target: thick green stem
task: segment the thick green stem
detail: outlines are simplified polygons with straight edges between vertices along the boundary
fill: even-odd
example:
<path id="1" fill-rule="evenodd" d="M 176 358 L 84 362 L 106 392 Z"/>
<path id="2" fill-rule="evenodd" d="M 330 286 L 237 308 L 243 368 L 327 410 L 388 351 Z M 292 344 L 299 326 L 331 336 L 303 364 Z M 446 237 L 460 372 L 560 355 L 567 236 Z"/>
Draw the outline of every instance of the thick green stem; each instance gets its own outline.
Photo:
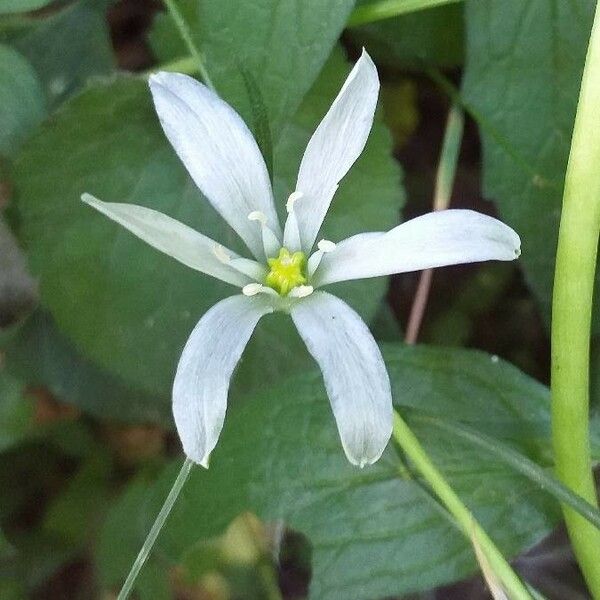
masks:
<path id="1" fill-rule="evenodd" d="M 126 600 L 131 592 L 136 580 L 152 549 L 156 540 L 166 521 L 184 485 L 188 478 L 194 463 L 188 458 L 186 458 L 178 475 L 139 553 L 131 568 L 124 584 L 116 600 Z"/>
<path id="2" fill-rule="evenodd" d="M 393 437 L 396 442 L 413 463 L 442 503 L 453 517 L 467 538 L 474 541 L 485 555 L 490 566 L 512 600 L 531 600 L 531 596 L 523 583 L 486 533 L 477 522 L 473 516 L 431 461 L 417 439 L 401 416 L 395 411 L 394 416 Z"/>
<path id="3" fill-rule="evenodd" d="M 598 240 L 600 231 L 600 126 L 598 122 L 598 108 L 600 104 L 600 9 L 597 5 L 583 76 L 566 177 L 557 251 L 552 314 L 552 403 L 553 439 L 557 476 L 568 486 L 590 503 L 597 506 L 597 501 L 591 462 L 589 434 L 589 367 L 590 333 Z M 600 532 L 565 504 L 563 510 L 570 537 L 580 566 L 592 594 L 596 598 L 600 598 Z"/>

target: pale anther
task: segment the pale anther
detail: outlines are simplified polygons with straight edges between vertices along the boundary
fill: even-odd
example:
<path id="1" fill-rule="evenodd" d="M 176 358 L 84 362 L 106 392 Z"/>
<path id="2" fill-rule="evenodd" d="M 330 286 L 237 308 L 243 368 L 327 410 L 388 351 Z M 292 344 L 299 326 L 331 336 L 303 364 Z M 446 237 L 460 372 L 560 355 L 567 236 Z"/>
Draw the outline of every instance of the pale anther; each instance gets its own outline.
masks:
<path id="1" fill-rule="evenodd" d="M 218 260 L 225 264 L 227 264 L 230 262 L 231 258 L 222 245 L 218 244 L 215 244 L 212 249 L 214 254 Z"/>
<path id="2" fill-rule="evenodd" d="M 263 212 L 259 211 L 253 211 L 249 213 L 248 218 L 251 221 L 259 221 L 264 227 L 267 223 L 267 218 L 265 214 Z"/>
<path id="3" fill-rule="evenodd" d="M 289 297 L 298 298 L 303 298 L 312 294 L 314 290 L 313 286 L 307 285 L 301 285 L 291 289 L 288 295 Z"/>
<path id="4" fill-rule="evenodd" d="M 256 295 L 261 292 L 264 286 L 262 284 L 256 283 L 252 283 L 245 285 L 242 289 L 242 293 L 246 296 L 252 296 Z"/>
<path id="5" fill-rule="evenodd" d="M 302 192 L 298 191 L 294 191 L 294 192 L 290 194 L 286 203 L 286 209 L 288 213 L 292 212 L 293 211 L 293 207 L 296 201 L 300 200 L 304 195 Z"/>
<path id="6" fill-rule="evenodd" d="M 336 244 L 329 240 L 323 239 L 318 242 L 317 246 L 320 251 L 324 253 L 332 252 L 336 248 Z"/>

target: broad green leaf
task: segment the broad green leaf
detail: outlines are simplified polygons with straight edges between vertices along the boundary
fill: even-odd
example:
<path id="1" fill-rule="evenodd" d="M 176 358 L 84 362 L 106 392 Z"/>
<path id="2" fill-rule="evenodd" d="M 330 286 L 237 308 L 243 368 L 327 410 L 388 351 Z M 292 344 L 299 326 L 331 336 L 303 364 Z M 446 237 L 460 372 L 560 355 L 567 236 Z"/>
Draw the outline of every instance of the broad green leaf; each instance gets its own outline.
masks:
<path id="1" fill-rule="evenodd" d="M 34 68 L 44 87 L 49 107 L 54 107 L 83 86 L 91 76 L 106 75 L 114 70 L 114 61 L 106 18 L 109 0 L 76 0 L 60 10 L 45 17 L 25 17 L 17 21 L 0 24 L 0 41 L 8 43 L 21 52 Z"/>
<path id="2" fill-rule="evenodd" d="M 133 389 L 117 377 L 99 368 L 83 356 L 67 338 L 58 331 L 50 315 L 38 309 L 19 329 L 6 344 L 0 346 L 4 352 L 6 370 L 32 385 L 43 385 L 60 401 L 75 405 L 102 420 L 110 419 L 123 422 L 141 421 L 171 424 L 169 397 L 152 394 Z"/>
<path id="3" fill-rule="evenodd" d="M 157 396 L 169 397 L 173 374 L 182 346 L 199 317 L 216 301 L 237 291 L 233 288 L 192 271 L 156 251 L 81 203 L 78 196 L 85 190 L 107 201 L 126 201 L 155 208 L 181 220 L 228 246 L 237 246 L 236 237 L 196 189 L 161 132 L 151 102 L 145 80 L 124 76 L 108 83 L 96 85 L 70 101 L 23 150 L 14 169 L 23 240 L 27 240 L 31 268 L 40 279 L 42 302 L 51 312 L 57 324 L 89 359 L 118 377 Z M 335 241 L 362 230 L 385 230 L 396 224 L 402 196 L 399 169 L 391 156 L 391 143 L 386 130 L 377 122 L 362 156 L 340 187 L 322 234 Z M 287 195 L 293 190 L 297 169 L 307 140 L 338 91 L 348 68 L 337 51 L 296 116 L 288 122 L 284 133 L 274 147 L 275 195 L 282 213 Z M 308 362 L 288 317 L 276 315 L 263 320 L 247 350 L 237 378 L 238 388 L 245 389 L 266 383 L 305 366 Z M 376 312 L 387 283 L 381 279 L 336 286 L 340 293 L 368 320 Z M 68 149 L 68 160 L 56 152 L 57 148 Z"/>
<path id="4" fill-rule="evenodd" d="M 177 0 L 177 4 L 191 32 L 194 43 L 202 55 L 208 72 L 220 95 L 234 106 L 248 122 L 252 122 L 249 99 L 240 66 L 254 78 L 265 102 L 275 136 L 281 133 L 282 126 L 298 107 L 313 83 L 340 35 L 355 0 L 255 0 L 251 2 L 240 2 L 236 0 Z M 168 15 L 162 15 L 157 18 L 158 32 L 150 37 L 154 40 L 153 47 L 159 59 L 163 61 L 181 56 L 173 56 L 173 51 L 189 54 L 179 42 L 179 35 Z"/>
<path id="5" fill-rule="evenodd" d="M 281 520 L 307 537 L 312 546 L 311 598 L 359 600 L 399 595 L 459 579 L 477 570 L 470 542 L 463 537 L 390 445 L 377 465 L 359 471 L 345 460 L 319 372 L 311 371 L 263 391 L 228 412 L 223 435 L 207 470 L 195 468 L 158 542 L 156 553 L 177 562 L 196 541 L 220 534 L 234 517 L 248 509 L 269 522 Z M 541 464 L 549 466 L 549 394 L 545 388 L 507 364 L 477 351 L 391 346 L 384 349 L 397 409 L 412 419 L 413 428 L 438 467 L 505 554 L 511 558 L 546 535 L 560 517 L 557 504 L 546 493 L 490 454 L 474 451 L 470 444 L 424 423 L 424 415 L 462 423 L 498 439 Z M 102 552 L 99 566 L 110 560 L 110 575 L 122 578 L 162 503 L 180 465 L 180 459 L 135 506 L 135 519 L 139 527 L 137 544 L 119 552 L 123 561 L 118 569 L 111 557 Z M 110 540 L 103 537 L 103 547 L 110 548 Z"/>
<path id="6" fill-rule="evenodd" d="M 442 68 L 456 67 L 462 64 L 463 54 L 463 3 L 457 3 L 428 10 L 415 12 L 350 29 L 348 35 L 357 46 L 365 46 L 377 63 L 396 69 L 400 68 L 421 69 L 425 66 L 432 65 Z"/>
<path id="7" fill-rule="evenodd" d="M 13 13 L 26 12 L 39 9 L 51 3 L 54 0 L 0 0 L 0 15 Z"/>
<path id="8" fill-rule="evenodd" d="M 502 218 L 517 230 L 523 240 L 521 261 L 529 284 L 538 298 L 545 317 L 549 321 L 555 254 L 563 184 L 581 77 L 595 4 L 587 0 L 564 2 L 560 0 L 479 0 L 467 3 L 467 53 L 464 96 L 479 122 L 484 144 L 484 185 L 486 196 L 496 202 Z M 594 329 L 599 332 L 600 321 L 596 310 Z"/>
<path id="9" fill-rule="evenodd" d="M 24 396 L 24 387 L 21 382 L 6 374 L 4 369 L 0 371 L 0 451 L 4 451 L 9 448 L 13 447 L 27 437 L 32 428 L 33 422 L 33 407 L 31 402 Z"/>
<path id="10" fill-rule="evenodd" d="M 31 66 L 23 56 L 8 46 L 0 45 L 0 122 L 2 126 L 0 130 L 0 154 L 9 155 L 15 152 L 20 144 L 34 127 L 43 119 L 45 112 L 45 101 L 43 92 L 36 74 Z"/>

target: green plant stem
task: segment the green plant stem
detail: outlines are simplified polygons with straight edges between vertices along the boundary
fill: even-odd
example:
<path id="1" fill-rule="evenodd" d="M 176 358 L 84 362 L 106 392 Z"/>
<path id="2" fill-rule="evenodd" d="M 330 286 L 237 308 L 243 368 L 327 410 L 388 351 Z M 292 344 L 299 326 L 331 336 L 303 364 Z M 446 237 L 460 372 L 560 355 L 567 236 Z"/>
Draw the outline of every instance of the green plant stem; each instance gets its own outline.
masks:
<path id="1" fill-rule="evenodd" d="M 398 413 L 394 411 L 393 438 L 403 451 L 410 459 L 442 503 L 453 517 L 466 537 L 471 541 L 475 538 L 480 550 L 484 552 L 489 564 L 512 600 L 531 600 L 531 596 L 523 583 L 486 533 L 477 522 L 473 516 L 431 461 L 415 436 L 406 423 Z"/>
<path id="2" fill-rule="evenodd" d="M 210 78 L 202 57 L 194 42 L 189 28 L 175 1 L 176 0 L 164 0 L 165 5 L 179 32 L 181 37 L 187 48 L 191 56 L 197 64 L 199 74 L 206 85 L 214 91 L 215 88 Z"/>
<path id="3" fill-rule="evenodd" d="M 597 114 L 600 103 L 600 8 L 597 4 L 583 76 L 566 175 L 557 251 L 554 285 L 551 340 L 552 344 L 552 400 L 553 440 L 557 476 L 569 487 L 594 506 L 598 506 L 592 470 L 589 435 L 589 369 L 590 333 L 598 241 L 600 230 L 600 127 Z M 600 598 L 600 532 L 568 506 L 563 505 L 564 516 L 576 556 L 589 588 L 594 598 Z"/>
<path id="4" fill-rule="evenodd" d="M 350 15 L 347 26 L 352 27 L 366 24 L 398 16 L 404 14 L 460 1 L 461 0 L 379 0 L 359 6 Z"/>
<path id="5" fill-rule="evenodd" d="M 447 209 L 450 203 L 464 128 L 464 114 L 462 110 L 457 104 L 453 104 L 448 114 L 443 143 L 437 170 L 433 203 L 433 211 Z M 418 284 L 407 323 L 405 341 L 410 344 L 415 344 L 425 312 L 432 283 L 434 270 L 427 269 L 421 272 Z"/>
<path id="6" fill-rule="evenodd" d="M 194 464 L 192 460 L 186 458 L 164 503 L 155 521 L 152 526 L 144 543 L 133 564 L 122 588 L 116 600 L 126 600 L 131 592 L 135 582 L 155 543 L 157 538 L 165 523 L 184 485 L 188 478 Z"/>
<path id="7" fill-rule="evenodd" d="M 416 420 L 438 428 L 479 448 L 498 458 L 513 469 L 526 477 L 560 501 L 568 505 L 596 527 L 600 529 L 600 510 L 591 504 L 550 475 L 536 463 L 503 443 L 463 424 L 444 421 L 435 417 L 425 416 L 417 416 Z"/>

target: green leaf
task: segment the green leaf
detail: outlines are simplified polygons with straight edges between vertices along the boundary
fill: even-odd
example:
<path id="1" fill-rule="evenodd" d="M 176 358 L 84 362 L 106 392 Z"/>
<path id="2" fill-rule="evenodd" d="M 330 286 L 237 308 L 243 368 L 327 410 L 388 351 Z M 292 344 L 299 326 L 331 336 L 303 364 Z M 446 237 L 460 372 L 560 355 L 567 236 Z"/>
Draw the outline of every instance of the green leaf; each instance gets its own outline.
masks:
<path id="1" fill-rule="evenodd" d="M 238 247 L 235 236 L 191 182 L 159 128 L 145 80 L 125 76 L 91 88 L 69 102 L 26 147 L 14 168 L 23 238 L 27 240 L 31 268 L 40 278 L 42 302 L 51 312 L 60 330 L 66 333 L 87 358 L 121 379 L 154 395 L 168 398 L 174 370 L 185 340 L 201 315 L 218 300 L 237 291 L 233 288 L 192 271 L 156 251 L 81 203 L 78 196 L 85 190 L 107 201 L 124 201 L 149 206 L 174 216 L 228 246 Z M 399 168 L 391 156 L 391 143 L 387 131 L 377 122 L 362 156 L 340 187 L 322 235 L 335 241 L 363 230 L 386 230 L 395 225 L 402 197 Z M 348 68 L 337 51 L 309 96 L 274 147 L 274 193 L 282 214 L 286 197 L 292 192 L 303 150 L 314 129 L 340 87 Z M 238 389 L 246 390 L 304 368 L 308 362 L 289 318 L 281 314 L 264 319 L 246 351 L 236 380 Z M 375 313 L 386 289 L 386 279 L 337 285 L 337 290 L 368 320 Z M 68 149 L 68 160 L 56 152 L 57 148 Z"/>
<path id="2" fill-rule="evenodd" d="M 459 0 L 363 0 L 352 13 L 348 22 L 348 26 L 352 27 L 411 13 L 441 6 L 461 1 Z"/>
<path id="3" fill-rule="evenodd" d="M 51 3 L 54 0 L 0 0 L 0 15 L 14 13 L 25 12 L 37 10 Z"/>
<path id="4" fill-rule="evenodd" d="M 462 64 L 463 56 L 463 3 L 456 3 L 429 10 L 416 12 L 350 29 L 348 35 L 357 46 L 365 46 L 377 63 L 395 69 L 401 68 L 422 69 L 424 65 L 434 65 L 440 68 L 456 67 Z"/>
<path id="5" fill-rule="evenodd" d="M 479 122 L 484 144 L 484 186 L 486 195 L 496 202 L 502 218 L 517 230 L 523 240 L 521 261 L 528 281 L 539 301 L 545 317 L 549 321 L 556 244 L 564 178 L 580 83 L 595 4 L 585 0 L 537 2 L 533 0 L 482 0 L 467 3 L 467 54 L 464 96 Z M 597 310 L 594 319 L 594 331 L 600 331 L 600 318 Z"/>
<path id="6" fill-rule="evenodd" d="M 65 336 L 58 331 L 52 317 L 39 309 L 25 322 L 3 347 L 6 370 L 32 385 L 40 385 L 48 388 L 53 395 L 60 400 L 77 406 L 92 415 L 104 420 L 109 419 L 121 421 L 141 421 L 171 424 L 169 397 L 145 393 L 128 386 L 120 379 L 99 368 L 83 356 Z"/>
<path id="7" fill-rule="evenodd" d="M 24 439 L 26 439 L 32 428 L 33 414 L 33 407 L 30 401 L 24 397 L 24 386 L 17 380 L 6 374 L 4 370 L 0 370 L 0 452 L 12 447 L 16 445 Z"/>
<path id="8" fill-rule="evenodd" d="M 25 17 L 13 22 L 8 20 L 5 24 L 0 24 L 0 41 L 8 43 L 18 50 L 33 66 L 44 87 L 49 107 L 54 107 L 83 86 L 91 76 L 106 75 L 114 70 L 114 61 L 106 18 L 106 13 L 110 0 L 76 0 L 58 11 L 46 17 Z"/>
<path id="9" fill-rule="evenodd" d="M 159 539 L 156 553 L 177 562 L 196 541 L 220 534 L 235 516 L 249 509 L 268 522 L 280 520 L 308 537 L 313 549 L 311 598 L 359 600 L 398 595 L 450 582 L 474 572 L 477 566 L 469 542 L 456 529 L 446 514 L 413 476 L 391 445 L 377 465 L 361 470 L 352 467 L 345 458 L 319 373 L 313 370 L 260 393 L 228 412 L 223 435 L 214 453 L 209 471 L 195 468 Z M 509 558 L 546 536 L 560 517 L 557 504 L 535 485 L 489 454 L 473 451 L 472 445 L 423 422 L 423 415 L 462 423 L 494 437 L 545 466 L 551 451 L 549 441 L 549 394 L 545 388 L 507 364 L 477 351 L 391 346 L 384 351 L 397 409 L 412 418 L 414 431 L 455 490 Z M 131 546 L 119 569 L 113 562 L 111 572 L 123 576 L 166 495 L 180 464 L 178 460 L 136 507 L 139 542 Z"/>
<path id="10" fill-rule="evenodd" d="M 337 0 L 325 2 L 321 0 L 256 0 L 250 3 L 236 0 L 178 0 L 177 4 L 191 32 L 193 41 L 203 57 L 207 71 L 219 94 L 236 108 L 248 123 L 253 119 L 240 65 L 253 76 L 265 102 L 273 131 L 276 138 L 289 116 L 294 113 L 315 80 L 338 38 L 354 5 L 354 0 Z M 179 42 L 179 34 L 166 14 L 157 18 L 159 30 L 155 35 L 151 34 L 154 49 L 161 62 L 189 54 Z"/>
<path id="11" fill-rule="evenodd" d="M 251 73 L 242 67 L 240 71 L 242 75 L 248 96 L 250 100 L 253 120 L 252 125 L 252 131 L 261 151 L 268 171 L 271 182 L 273 178 L 273 157 L 272 138 L 267 111 L 260 89 Z"/>
<path id="12" fill-rule="evenodd" d="M 9 155 L 15 152 L 18 147 L 28 134 L 43 118 L 45 114 L 45 101 L 42 89 L 36 74 L 31 66 L 23 56 L 8 46 L 0 45 L 0 121 L 2 125 L 0 132 L 0 154 Z"/>

